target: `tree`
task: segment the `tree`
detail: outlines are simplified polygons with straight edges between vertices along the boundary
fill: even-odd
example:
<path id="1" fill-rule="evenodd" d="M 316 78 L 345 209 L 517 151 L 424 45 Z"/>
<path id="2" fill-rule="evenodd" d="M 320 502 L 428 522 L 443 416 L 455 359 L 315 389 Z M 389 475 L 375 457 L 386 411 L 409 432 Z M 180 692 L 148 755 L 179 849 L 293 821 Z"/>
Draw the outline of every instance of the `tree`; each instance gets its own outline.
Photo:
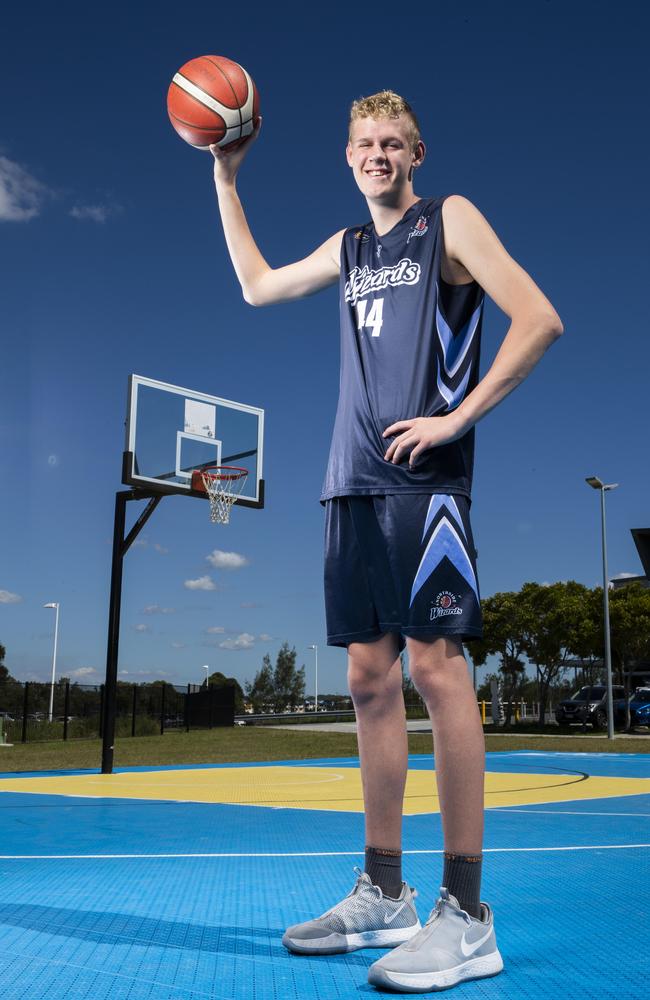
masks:
<path id="1" fill-rule="evenodd" d="M 630 729 L 629 698 L 631 691 L 631 675 L 634 666 L 637 662 L 650 656 L 650 591 L 644 588 L 638 583 L 631 583 L 617 590 L 612 591 L 610 595 L 610 612 L 612 657 L 619 673 L 619 682 L 625 684 L 626 706 L 626 729 Z M 602 588 L 600 588 L 600 598 L 602 606 Z"/>
<path id="2" fill-rule="evenodd" d="M 523 658 L 525 651 L 525 607 L 520 594 L 513 592 L 499 592 L 482 601 L 482 608 L 484 627 L 484 638 L 480 640 L 472 640 L 467 644 L 475 666 L 481 666 L 486 662 L 487 656 L 497 654 L 500 659 L 499 671 L 503 680 L 506 711 L 504 725 L 510 725 L 513 705 L 520 698 L 521 686 L 525 679 L 525 666 Z"/>
<path id="3" fill-rule="evenodd" d="M 289 711 L 293 709 L 304 700 L 305 690 L 305 669 L 304 665 L 297 671 L 296 666 L 296 659 L 297 655 L 295 647 L 290 650 L 287 642 L 285 641 L 278 653 L 275 669 L 273 675 L 273 687 L 275 711 Z"/>
<path id="4" fill-rule="evenodd" d="M 524 620 L 523 645 L 526 656 L 538 667 L 539 685 L 539 722 L 544 725 L 549 688 L 565 671 L 568 660 L 584 640 L 586 626 L 585 620 L 589 615 L 589 589 L 573 580 L 545 586 L 535 583 L 525 583 L 521 590 L 522 610 Z"/>
<path id="5" fill-rule="evenodd" d="M 208 685 L 215 687 L 230 687 L 234 688 L 234 708 L 236 716 L 244 713 L 244 693 L 238 681 L 234 677 L 227 678 L 222 672 L 216 671 L 208 677 Z"/>
<path id="6" fill-rule="evenodd" d="M 247 681 L 245 685 L 246 694 L 252 704 L 254 712 L 270 711 L 281 712 L 289 710 L 304 700 L 305 688 L 305 665 L 296 670 L 296 648 L 289 649 L 288 643 L 285 641 L 278 653 L 275 668 L 272 667 L 269 655 L 265 654 L 261 668 L 256 675 L 252 683 Z"/>
<path id="7" fill-rule="evenodd" d="M 4 662 L 6 654 L 6 648 L 0 643 L 0 711 L 8 712 L 15 717 L 21 709 L 23 697 L 23 687 L 21 683 L 12 677 Z"/>
<path id="8" fill-rule="evenodd" d="M 248 681 L 245 682 L 245 690 L 247 698 L 251 702 L 254 714 L 259 714 L 273 709 L 274 694 L 273 677 L 273 671 L 269 654 L 265 654 L 263 658 L 262 667 L 256 674 L 252 683 Z"/>

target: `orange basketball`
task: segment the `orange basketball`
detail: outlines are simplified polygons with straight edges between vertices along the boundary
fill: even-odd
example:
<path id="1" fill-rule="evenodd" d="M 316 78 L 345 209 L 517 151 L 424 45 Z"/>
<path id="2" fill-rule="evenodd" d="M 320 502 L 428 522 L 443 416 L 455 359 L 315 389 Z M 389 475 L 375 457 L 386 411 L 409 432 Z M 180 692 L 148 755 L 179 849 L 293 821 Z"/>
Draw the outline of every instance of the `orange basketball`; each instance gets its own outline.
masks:
<path id="1" fill-rule="evenodd" d="M 174 76 L 167 95 L 167 107 L 170 120 L 177 133 L 194 148 L 207 149 L 210 144 L 217 144 L 222 147 L 235 146 L 252 133 L 259 114 L 259 96 L 253 80 L 244 68 L 232 60 L 221 56 L 208 55 L 195 58 L 184 64 Z"/>

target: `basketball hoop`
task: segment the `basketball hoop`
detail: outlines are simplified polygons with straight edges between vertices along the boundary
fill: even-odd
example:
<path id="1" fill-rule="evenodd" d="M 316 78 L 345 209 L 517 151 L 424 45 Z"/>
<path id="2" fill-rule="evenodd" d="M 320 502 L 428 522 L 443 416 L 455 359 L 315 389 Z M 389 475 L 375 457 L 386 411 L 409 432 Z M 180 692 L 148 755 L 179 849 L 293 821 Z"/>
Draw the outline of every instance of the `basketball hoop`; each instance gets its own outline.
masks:
<path id="1" fill-rule="evenodd" d="M 231 509 L 237 498 L 241 493 L 249 471 L 240 467 L 222 466 L 214 466 L 193 471 L 191 483 L 192 489 L 207 493 L 210 503 L 210 513 L 211 521 L 216 524 L 228 524 Z"/>

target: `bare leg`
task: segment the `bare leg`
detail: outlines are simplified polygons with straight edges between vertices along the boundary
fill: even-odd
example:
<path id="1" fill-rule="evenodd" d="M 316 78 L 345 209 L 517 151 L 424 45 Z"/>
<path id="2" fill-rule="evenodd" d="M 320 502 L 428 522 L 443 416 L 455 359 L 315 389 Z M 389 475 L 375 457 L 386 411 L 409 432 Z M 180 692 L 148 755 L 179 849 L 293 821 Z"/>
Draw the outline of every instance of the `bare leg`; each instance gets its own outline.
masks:
<path id="1" fill-rule="evenodd" d="M 377 848 L 395 849 L 401 846 L 403 798 L 406 779 L 408 751 L 401 669 L 397 640 L 394 635 L 388 634 L 371 643 L 352 643 L 348 648 L 348 682 L 356 714 L 359 751 L 365 810 L 366 844 Z"/>
<path id="2" fill-rule="evenodd" d="M 479 854 L 482 850 L 484 815 L 484 775 L 485 759 L 484 738 L 477 701 L 460 644 L 450 639 L 440 638 L 429 642 L 407 639 L 411 678 L 425 701 L 432 724 L 437 782 L 446 851 L 466 855 Z"/>

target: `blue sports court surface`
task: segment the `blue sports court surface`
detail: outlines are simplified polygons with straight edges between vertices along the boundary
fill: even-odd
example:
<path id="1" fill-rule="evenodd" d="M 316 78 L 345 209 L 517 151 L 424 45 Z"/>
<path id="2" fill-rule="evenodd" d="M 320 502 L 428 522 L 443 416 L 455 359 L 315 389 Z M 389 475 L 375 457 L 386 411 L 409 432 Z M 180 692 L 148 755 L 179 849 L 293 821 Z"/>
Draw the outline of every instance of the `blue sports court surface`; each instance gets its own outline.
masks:
<path id="1" fill-rule="evenodd" d="M 245 765 L 122 769 L 109 777 L 90 772 L 0 776 L 2 845 L 0 849 L 0 989 L 4 1000 L 151 1000 L 328 1000 L 379 995 L 366 981 L 366 969 L 383 952 L 372 949 L 318 959 L 288 954 L 279 942 L 285 926 L 320 914 L 347 893 L 355 881 L 353 866 L 363 864 L 363 822 L 360 778 L 356 758 Z M 459 998 L 636 998 L 647 990 L 649 970 L 650 755 L 519 752 L 487 754 L 484 878 L 482 896 L 494 907 L 497 941 L 506 966 L 500 976 L 459 985 L 451 992 Z M 404 819 L 405 876 L 418 890 L 418 911 L 423 921 L 436 901 L 442 867 L 442 836 L 430 755 L 411 756 Z"/>

